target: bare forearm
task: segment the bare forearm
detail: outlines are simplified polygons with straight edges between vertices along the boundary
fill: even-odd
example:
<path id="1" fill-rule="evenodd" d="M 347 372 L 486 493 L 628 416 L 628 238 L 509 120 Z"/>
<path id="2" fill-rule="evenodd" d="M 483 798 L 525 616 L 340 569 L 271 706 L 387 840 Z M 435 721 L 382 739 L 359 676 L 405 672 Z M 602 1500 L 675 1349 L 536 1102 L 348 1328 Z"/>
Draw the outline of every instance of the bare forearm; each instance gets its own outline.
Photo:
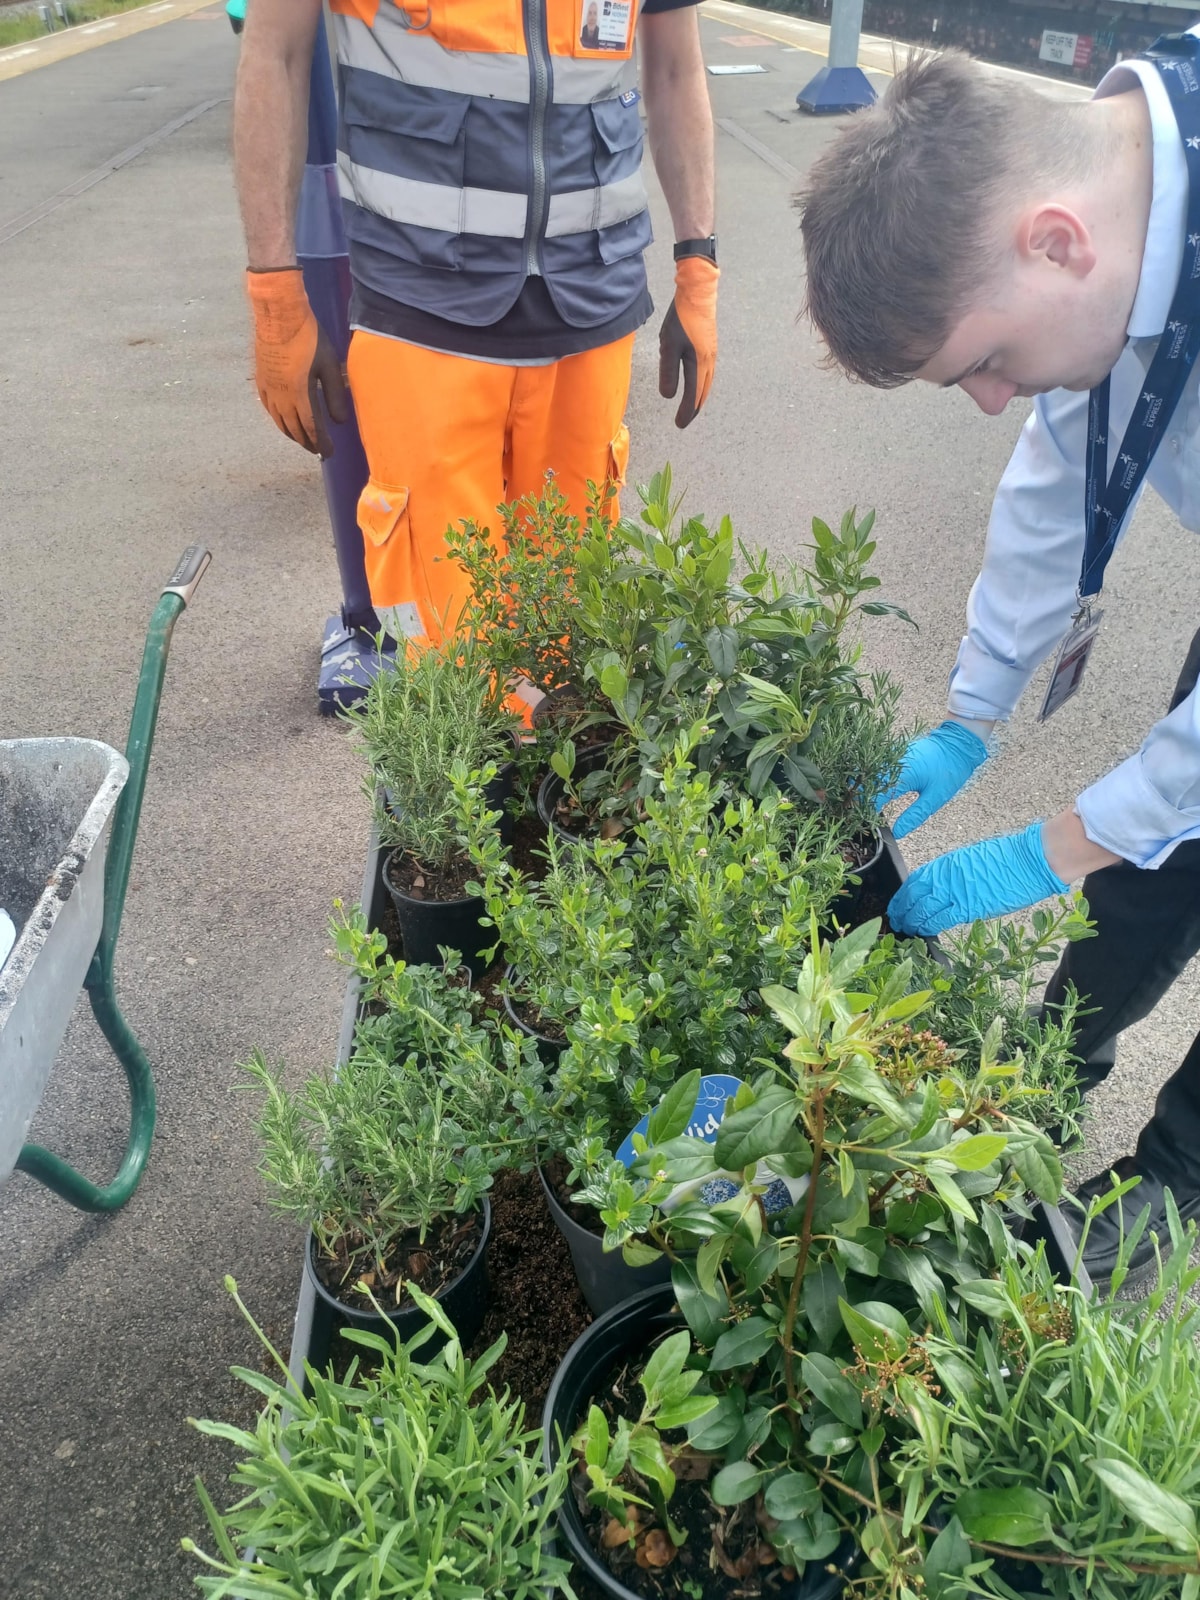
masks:
<path id="1" fill-rule="evenodd" d="M 1048 865 L 1064 882 L 1069 883 L 1083 877 L 1088 873 L 1120 862 L 1122 858 L 1089 839 L 1079 816 L 1073 809 L 1066 809 L 1042 824 L 1042 844 Z"/>
<path id="2" fill-rule="evenodd" d="M 313 44 L 320 15 L 320 0 L 255 0 L 250 4 L 236 84 L 234 114 L 234 160 L 236 184 L 246 238 L 248 264 L 253 271 L 295 265 L 295 213 L 307 141 L 308 87 Z"/>
<path id="3" fill-rule="evenodd" d="M 713 123 L 696 14 L 691 7 L 643 17 L 640 26 L 643 87 L 646 105 L 648 138 L 655 168 L 669 208 L 676 240 L 705 237 L 715 231 Z"/>

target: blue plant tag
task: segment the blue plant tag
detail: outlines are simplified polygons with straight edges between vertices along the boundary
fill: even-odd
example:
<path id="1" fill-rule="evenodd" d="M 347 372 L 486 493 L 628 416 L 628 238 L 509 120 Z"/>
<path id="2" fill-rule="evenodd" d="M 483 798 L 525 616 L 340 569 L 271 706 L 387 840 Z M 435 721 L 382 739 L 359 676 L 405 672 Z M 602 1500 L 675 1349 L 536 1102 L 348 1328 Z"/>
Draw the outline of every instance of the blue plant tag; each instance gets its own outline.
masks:
<path id="1" fill-rule="evenodd" d="M 715 1140 L 729 1103 L 742 1085 L 742 1080 L 728 1074 L 712 1074 L 701 1077 L 698 1095 L 685 1134 L 712 1144 Z M 808 1188 L 808 1175 L 794 1180 L 778 1176 L 764 1160 L 756 1165 L 752 1180 L 759 1189 L 763 1211 L 769 1216 L 785 1211 L 798 1202 Z M 741 1191 L 740 1177 L 716 1171 L 705 1179 L 679 1184 L 662 1202 L 664 1211 L 670 1211 L 687 1199 L 697 1198 L 707 1205 L 715 1205 L 735 1198 Z M 647 1113 L 617 1149 L 616 1158 L 629 1168 L 636 1158 L 633 1141 L 635 1135 L 647 1136 L 649 1119 Z"/>
<path id="2" fill-rule="evenodd" d="M 729 1074 L 711 1074 L 701 1078 L 696 1102 L 685 1133 L 710 1143 L 714 1142 L 728 1103 L 742 1085 L 742 1080 Z M 616 1158 L 629 1168 L 637 1156 L 632 1142 L 635 1134 L 647 1135 L 649 1119 L 649 1114 L 643 1117 L 618 1148 Z"/>

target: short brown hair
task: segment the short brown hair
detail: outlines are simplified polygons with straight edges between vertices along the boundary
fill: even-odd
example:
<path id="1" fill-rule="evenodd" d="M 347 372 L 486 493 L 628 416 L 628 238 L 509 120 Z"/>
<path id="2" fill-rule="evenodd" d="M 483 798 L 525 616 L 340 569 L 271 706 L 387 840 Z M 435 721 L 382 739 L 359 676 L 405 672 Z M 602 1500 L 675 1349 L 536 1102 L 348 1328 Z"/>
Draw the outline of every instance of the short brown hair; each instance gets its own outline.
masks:
<path id="1" fill-rule="evenodd" d="M 808 276 L 805 308 L 828 347 L 830 359 L 852 376 L 880 388 L 902 386 L 937 352 L 995 274 L 998 263 L 995 232 L 1000 202 L 1042 178 L 1066 178 L 1088 162 L 1090 143 L 1076 104 L 1052 100 L 1034 89 L 990 76 L 959 52 L 917 56 L 898 73 L 877 105 L 856 114 L 847 128 L 817 160 L 798 199 Z"/>

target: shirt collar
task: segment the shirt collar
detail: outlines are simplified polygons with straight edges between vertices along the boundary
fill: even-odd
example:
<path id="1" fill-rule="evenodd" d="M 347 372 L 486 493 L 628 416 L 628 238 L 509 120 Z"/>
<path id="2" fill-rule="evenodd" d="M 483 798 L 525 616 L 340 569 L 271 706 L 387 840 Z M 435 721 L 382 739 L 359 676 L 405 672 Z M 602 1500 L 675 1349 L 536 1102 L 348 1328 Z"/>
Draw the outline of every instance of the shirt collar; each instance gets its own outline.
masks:
<path id="1" fill-rule="evenodd" d="M 1179 276 L 1185 237 L 1188 194 L 1187 162 L 1172 105 L 1157 68 L 1149 61 L 1135 59 L 1123 63 L 1106 74 L 1096 92 L 1096 99 L 1132 88 L 1130 77 L 1136 77 L 1146 96 L 1152 127 L 1153 192 L 1141 273 L 1127 331 L 1128 338 L 1158 338 L 1166 327 Z"/>

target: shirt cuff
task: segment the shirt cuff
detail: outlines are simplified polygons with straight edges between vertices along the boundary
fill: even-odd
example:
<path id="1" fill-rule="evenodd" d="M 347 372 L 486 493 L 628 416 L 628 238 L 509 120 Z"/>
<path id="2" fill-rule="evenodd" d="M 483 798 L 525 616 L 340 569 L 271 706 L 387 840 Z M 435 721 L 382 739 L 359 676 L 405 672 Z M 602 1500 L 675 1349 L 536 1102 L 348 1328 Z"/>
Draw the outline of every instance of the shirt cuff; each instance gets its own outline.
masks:
<path id="1" fill-rule="evenodd" d="M 1200 836 L 1200 818 L 1193 807 L 1183 812 L 1166 800 L 1146 777 L 1140 750 L 1081 793 L 1075 807 L 1088 838 L 1140 867 L 1150 869 L 1160 867 L 1179 843 L 1188 838 Z"/>
<path id="2" fill-rule="evenodd" d="M 1010 718 L 1032 675 L 1032 670 L 1021 665 L 1013 665 L 997 660 L 966 636 L 962 639 L 955 666 L 951 674 L 948 701 L 950 711 L 958 716 L 979 720 L 1000 721 Z"/>

